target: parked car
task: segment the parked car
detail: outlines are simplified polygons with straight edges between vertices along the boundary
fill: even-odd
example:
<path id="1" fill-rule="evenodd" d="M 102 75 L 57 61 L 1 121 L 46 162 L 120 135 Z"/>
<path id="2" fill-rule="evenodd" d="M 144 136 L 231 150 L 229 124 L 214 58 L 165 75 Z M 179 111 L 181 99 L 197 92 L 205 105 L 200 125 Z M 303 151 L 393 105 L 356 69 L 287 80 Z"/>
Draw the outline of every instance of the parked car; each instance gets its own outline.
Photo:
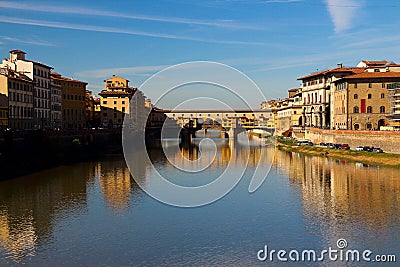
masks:
<path id="1" fill-rule="evenodd" d="M 322 146 L 326 146 L 327 144 L 323 142 L 322 142 L 318 145 Z"/>
<path id="2" fill-rule="evenodd" d="M 362 146 L 357 146 L 355 150 L 358 151 L 364 151 L 364 147 Z"/>
<path id="3" fill-rule="evenodd" d="M 335 147 L 336 146 L 332 143 L 328 143 L 327 145 L 327 149 L 328 148 L 334 149 Z"/>
<path id="4" fill-rule="evenodd" d="M 340 149 L 349 150 L 350 148 L 351 147 L 347 144 L 342 144 L 340 147 Z"/>
<path id="5" fill-rule="evenodd" d="M 343 145 L 341 144 L 334 144 L 334 148 L 337 149 L 341 149 L 339 148 Z"/>
<path id="6" fill-rule="evenodd" d="M 373 148 L 372 151 L 375 152 L 380 153 L 384 153 L 382 149 L 380 148 Z"/>
<path id="7" fill-rule="evenodd" d="M 373 148 L 374 147 L 364 146 L 363 149 L 363 151 L 372 152 Z"/>
<path id="8" fill-rule="evenodd" d="M 297 145 L 298 146 L 308 145 L 309 141 L 307 140 L 298 140 Z"/>
<path id="9" fill-rule="evenodd" d="M 306 144 L 309 146 L 313 146 L 314 144 L 310 141 Z"/>

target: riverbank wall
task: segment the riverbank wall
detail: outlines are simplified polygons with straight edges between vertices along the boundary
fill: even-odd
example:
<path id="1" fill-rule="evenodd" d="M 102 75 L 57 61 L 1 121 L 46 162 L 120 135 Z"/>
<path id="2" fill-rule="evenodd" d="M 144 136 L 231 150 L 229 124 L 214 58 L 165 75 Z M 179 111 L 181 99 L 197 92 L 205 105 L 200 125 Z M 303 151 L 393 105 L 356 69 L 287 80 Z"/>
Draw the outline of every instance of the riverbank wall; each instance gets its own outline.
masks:
<path id="1" fill-rule="evenodd" d="M 102 156 L 109 154 L 122 153 L 121 139 L 122 135 L 120 129 L 112 129 L 110 130 L 96 130 L 90 131 L 86 130 L 80 131 L 52 131 L 4 132 L 0 139 L 0 180 L 8 179 L 28 174 L 49 168 L 82 161 L 88 161 L 95 160 Z"/>
<path id="2" fill-rule="evenodd" d="M 318 144 L 322 142 L 327 143 L 331 143 L 348 144 L 352 149 L 358 146 L 368 146 L 379 147 L 386 152 L 393 153 L 400 153 L 400 132 L 386 131 L 362 131 L 340 130 L 330 130 L 314 129 L 310 129 L 305 131 L 305 139 L 311 140 L 313 143 Z"/>

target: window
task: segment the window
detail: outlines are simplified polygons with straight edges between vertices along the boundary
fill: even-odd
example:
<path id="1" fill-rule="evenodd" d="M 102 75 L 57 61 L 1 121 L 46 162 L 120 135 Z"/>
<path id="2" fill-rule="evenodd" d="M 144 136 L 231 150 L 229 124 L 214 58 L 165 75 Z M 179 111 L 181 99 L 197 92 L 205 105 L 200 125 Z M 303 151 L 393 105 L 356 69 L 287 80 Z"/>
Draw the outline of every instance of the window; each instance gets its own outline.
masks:
<path id="1" fill-rule="evenodd" d="M 357 83 L 355 83 L 354 86 L 354 88 L 357 88 Z"/>
<path id="2" fill-rule="evenodd" d="M 359 113 L 359 107 L 357 106 L 356 105 L 353 109 L 353 113 Z"/>
<path id="3" fill-rule="evenodd" d="M 368 86 L 368 88 L 372 88 L 372 83 L 369 83 Z"/>
<path id="4" fill-rule="evenodd" d="M 103 101 L 103 104 L 107 104 L 107 101 Z"/>
<path id="5" fill-rule="evenodd" d="M 125 112 L 125 107 L 122 107 L 122 112 Z"/>
<path id="6" fill-rule="evenodd" d="M 385 88 L 385 83 L 382 83 L 382 88 Z"/>
<path id="7" fill-rule="evenodd" d="M 381 106 L 380 109 L 380 113 L 385 113 L 385 106 Z"/>
<path id="8" fill-rule="evenodd" d="M 118 104 L 117 103 L 117 101 L 114 101 L 114 105 Z"/>
<path id="9" fill-rule="evenodd" d="M 372 94 L 368 94 L 368 99 L 371 99 L 372 98 Z"/>
<path id="10" fill-rule="evenodd" d="M 383 93 L 381 93 L 381 98 L 385 98 L 385 94 Z"/>
<path id="11" fill-rule="evenodd" d="M 367 113 L 372 113 L 372 106 L 368 106 L 367 109 Z"/>
<path id="12" fill-rule="evenodd" d="M 354 94 L 354 99 L 358 99 L 358 94 Z"/>
<path id="13" fill-rule="evenodd" d="M 370 130 L 372 129 L 372 124 L 371 123 L 367 123 L 366 126 L 367 129 Z"/>
<path id="14" fill-rule="evenodd" d="M 359 124 L 354 124 L 354 130 L 359 130 Z"/>
<path id="15" fill-rule="evenodd" d="M 103 117 L 107 117 L 107 113 L 103 113 Z"/>
<path id="16" fill-rule="evenodd" d="M 122 101 L 122 104 L 125 104 L 125 101 Z"/>

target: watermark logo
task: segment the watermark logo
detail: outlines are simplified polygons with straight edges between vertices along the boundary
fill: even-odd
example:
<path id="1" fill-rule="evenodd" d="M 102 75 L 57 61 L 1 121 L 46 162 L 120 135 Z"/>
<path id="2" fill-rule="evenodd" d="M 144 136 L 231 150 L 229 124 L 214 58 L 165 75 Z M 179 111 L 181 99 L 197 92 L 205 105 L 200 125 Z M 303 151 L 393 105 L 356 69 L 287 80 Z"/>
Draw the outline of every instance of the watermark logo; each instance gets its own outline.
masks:
<path id="1" fill-rule="evenodd" d="M 271 249 L 266 244 L 263 249 L 262 249 L 257 252 L 257 258 L 259 261 L 276 262 L 321 262 L 325 261 L 338 262 L 396 262 L 396 255 L 392 254 L 376 254 L 371 250 L 367 249 L 363 250 L 353 249 L 347 249 L 348 243 L 346 239 L 341 238 L 336 241 L 336 247 L 331 247 L 318 251 L 312 249 L 298 250 L 294 249 L 290 250 L 280 249 L 281 250 Z"/>
<path id="2" fill-rule="evenodd" d="M 239 182 L 247 169 L 247 165 L 238 166 L 232 156 L 222 173 L 209 172 L 212 177 L 211 182 L 197 186 L 185 186 L 174 183 L 160 172 L 151 161 L 146 149 L 146 125 L 153 115 L 150 108 L 144 107 L 144 96 L 142 92 L 157 92 L 159 98 L 154 101 L 152 105 L 161 108 L 169 107 L 169 117 L 164 121 L 161 131 L 161 148 L 169 164 L 173 166 L 176 171 L 188 176 L 209 170 L 217 154 L 219 141 L 210 134 L 216 130 L 204 129 L 204 137 L 198 144 L 200 155 L 198 159 L 192 160 L 182 156 L 180 161 L 176 160 L 176 154 L 181 152 L 178 140 L 182 134 L 182 121 L 188 120 L 188 124 L 203 121 L 212 120 L 221 124 L 227 121 L 231 122 L 229 131 L 234 134 L 239 129 L 244 120 L 256 123 L 260 126 L 256 137 L 250 135 L 243 127 L 236 141 L 240 141 L 240 150 L 249 157 L 249 151 L 254 142 L 254 138 L 260 142 L 255 145 L 266 145 L 274 148 L 273 138 L 264 138 L 262 127 L 266 127 L 270 111 L 266 109 L 263 116 L 258 116 L 256 111 L 252 107 L 255 99 L 258 105 L 266 99 L 262 92 L 250 78 L 238 70 L 223 64 L 212 62 L 189 62 L 169 67 L 154 75 L 141 85 L 130 101 L 130 108 L 124 119 L 122 138 L 125 159 L 133 177 L 138 185 L 150 196 L 166 204 L 182 207 L 196 207 L 211 203 L 221 198 L 231 191 Z M 266 155 L 271 149 L 262 149 L 260 160 L 263 159 L 263 163 L 257 165 L 253 173 L 248 189 L 250 193 L 256 191 L 264 182 L 272 165 L 273 158 Z M 136 172 L 143 166 L 149 166 L 146 171 L 152 177 L 145 177 Z M 207 114 L 206 110 L 224 110 L 224 114 Z M 186 110 L 191 116 L 189 120 L 184 117 L 182 110 Z M 242 113 L 251 114 L 250 118 Z M 200 115 L 199 110 L 205 111 Z"/>

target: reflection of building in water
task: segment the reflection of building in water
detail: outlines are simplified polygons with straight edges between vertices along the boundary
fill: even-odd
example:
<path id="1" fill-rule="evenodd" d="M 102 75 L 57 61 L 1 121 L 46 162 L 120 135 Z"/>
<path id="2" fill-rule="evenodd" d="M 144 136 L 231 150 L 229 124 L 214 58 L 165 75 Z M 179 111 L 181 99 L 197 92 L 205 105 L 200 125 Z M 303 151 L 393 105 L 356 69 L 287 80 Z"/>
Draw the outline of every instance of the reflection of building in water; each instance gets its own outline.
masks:
<path id="1" fill-rule="evenodd" d="M 399 209 L 394 207 L 399 207 L 400 201 L 398 194 L 400 187 L 400 179 L 398 175 L 398 170 L 390 168 L 383 168 L 365 167 L 359 164 L 347 163 L 344 161 L 336 160 L 320 157 L 313 157 L 290 152 L 284 152 L 280 151 L 277 164 L 279 168 L 285 171 L 292 183 L 300 185 L 303 197 L 304 212 L 306 217 L 310 220 L 320 219 L 326 222 L 334 240 L 337 236 L 338 232 L 348 232 L 349 226 L 355 221 L 364 221 L 368 226 L 378 229 L 388 224 L 393 220 L 398 220 L 400 213 Z"/>
<path id="2" fill-rule="evenodd" d="M 0 249 L 13 261 L 18 262 L 24 258 L 35 254 L 35 247 L 37 243 L 45 243 L 52 238 L 54 223 L 60 218 L 68 217 L 70 213 L 80 213 L 86 211 L 86 183 L 94 174 L 93 168 L 87 164 L 76 164 L 73 169 L 69 168 L 67 172 L 66 167 L 62 167 L 32 175 L 24 178 L 1 182 L 0 189 Z"/>
<path id="3" fill-rule="evenodd" d="M 236 167 L 250 167 L 250 168 L 258 166 L 263 167 L 270 166 L 275 155 L 275 148 L 255 147 L 249 147 L 243 146 L 231 139 L 225 140 L 216 139 L 205 141 L 200 145 L 197 139 L 191 145 L 181 145 L 179 149 L 172 147 L 163 147 L 169 159 L 177 166 L 187 169 L 191 168 L 196 169 L 207 166 L 211 162 L 210 166 L 213 170 L 225 168 L 230 164 Z M 215 159 L 214 156 L 214 147 L 211 143 L 213 142 L 216 144 Z M 174 166 L 166 161 L 168 167 L 175 168 Z"/>
<path id="4" fill-rule="evenodd" d="M 141 192 L 138 186 L 132 178 L 131 180 L 131 173 L 124 160 L 119 159 L 115 161 L 108 161 L 97 164 L 97 174 L 99 178 L 100 187 L 108 206 L 114 210 L 119 212 L 128 210 L 131 203 L 131 195 L 137 197 L 141 196 Z M 145 170 L 146 166 L 141 161 L 134 164 L 136 169 L 132 171 L 135 176 L 145 177 Z M 136 160 L 143 158 L 143 153 L 140 157 L 135 157 Z"/>
<path id="5" fill-rule="evenodd" d="M 10 255 L 15 262 L 18 262 L 26 256 L 29 255 L 34 255 L 35 251 L 35 246 L 37 238 L 35 230 L 33 223 L 33 216 L 27 216 L 24 218 L 20 218 L 16 225 L 13 225 L 12 218 L 10 218 L 5 210 L 0 210 L 0 248 L 6 251 L 6 254 Z"/>

